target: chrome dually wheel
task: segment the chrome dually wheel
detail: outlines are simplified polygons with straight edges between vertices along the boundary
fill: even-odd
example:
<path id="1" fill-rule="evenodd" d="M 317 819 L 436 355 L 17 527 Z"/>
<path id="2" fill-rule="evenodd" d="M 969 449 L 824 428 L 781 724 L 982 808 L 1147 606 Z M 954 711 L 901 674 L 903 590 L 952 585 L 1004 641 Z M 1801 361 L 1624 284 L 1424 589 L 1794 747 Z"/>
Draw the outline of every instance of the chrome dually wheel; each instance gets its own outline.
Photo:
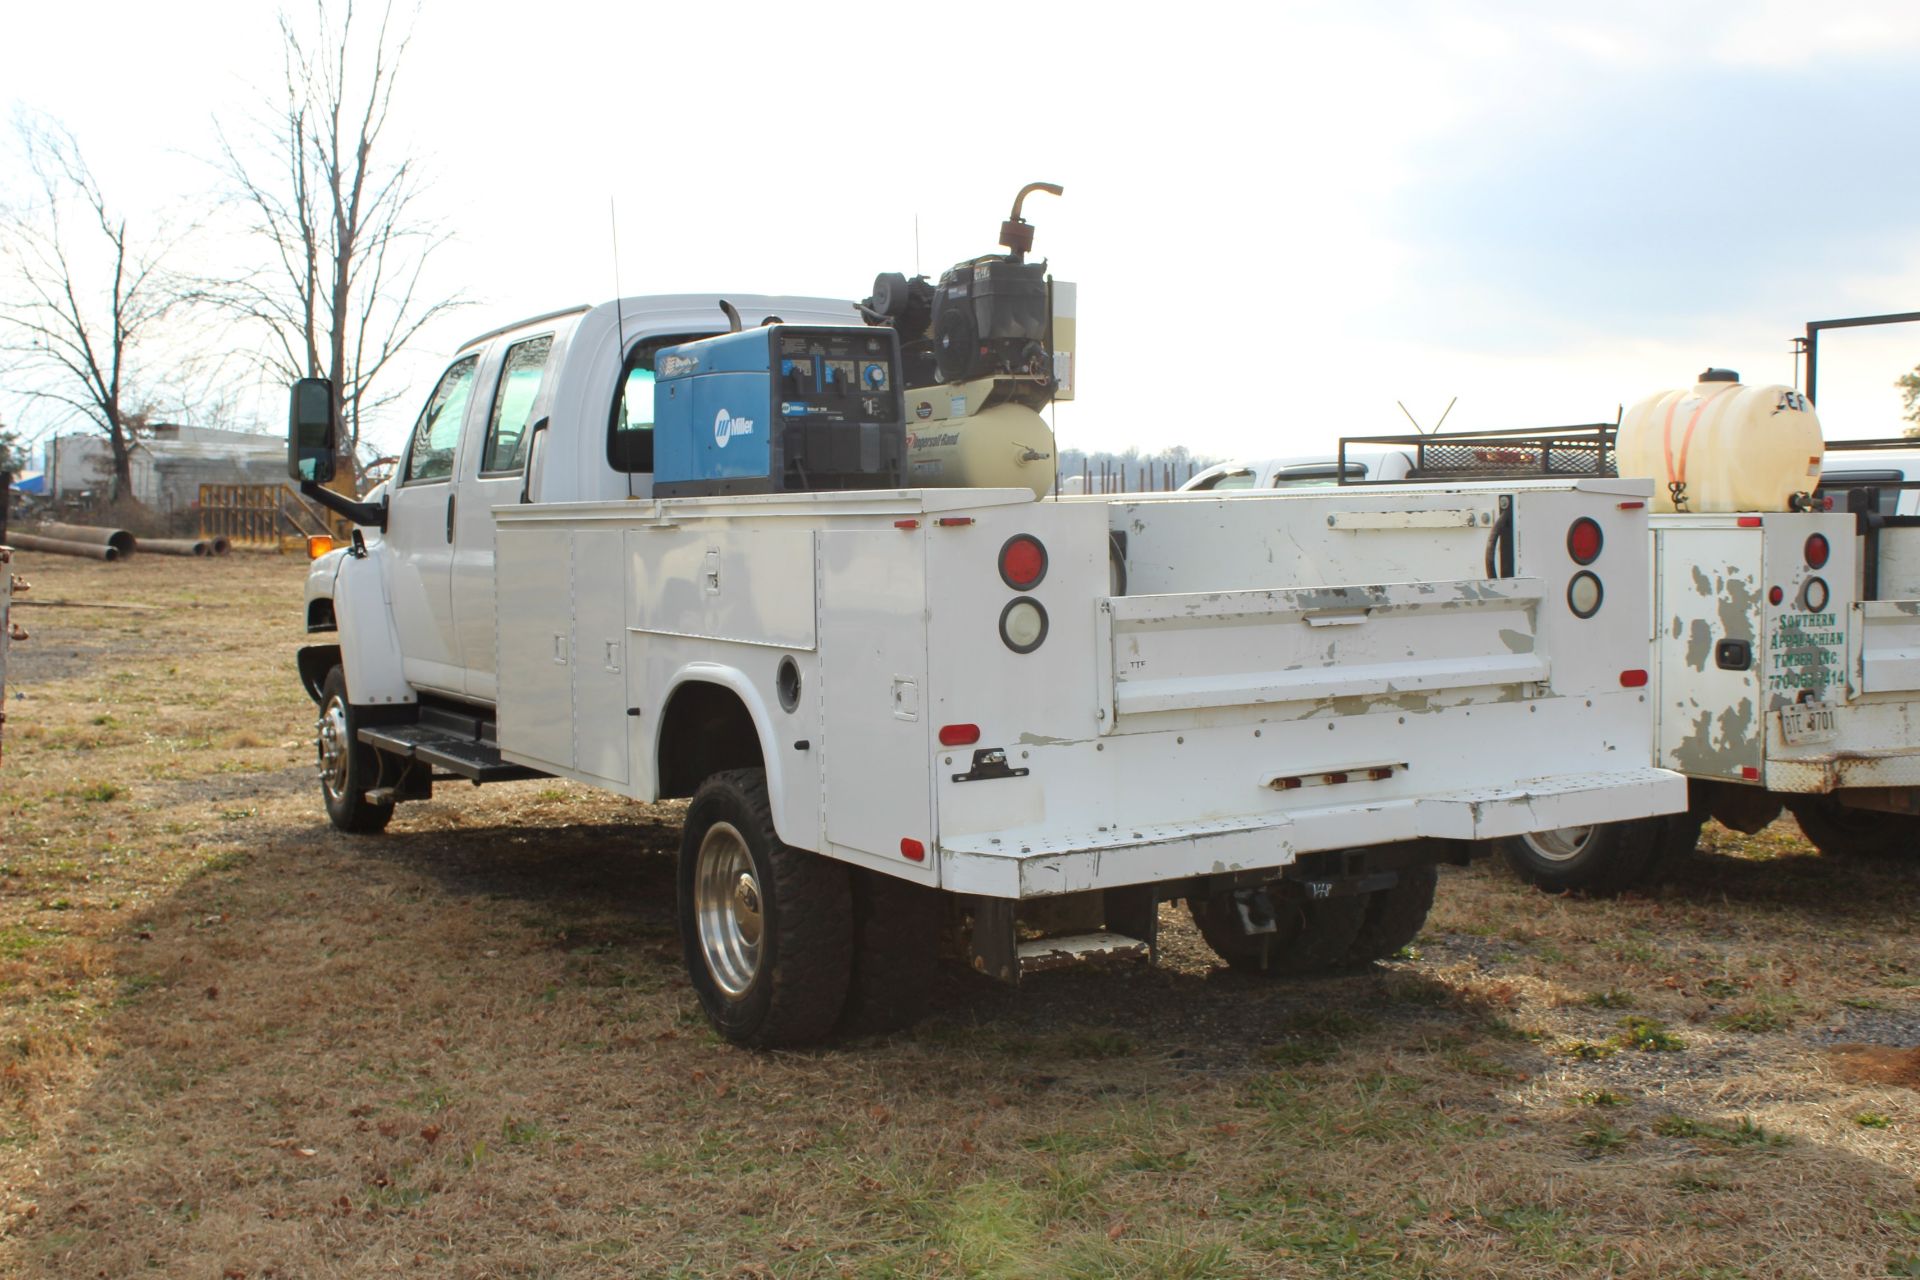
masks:
<path id="1" fill-rule="evenodd" d="M 845 864 L 784 844 L 776 831 L 764 771 L 739 768 L 715 774 L 701 784 L 688 808 L 677 878 L 679 924 L 687 973 L 709 1021 L 726 1039 L 755 1049 L 814 1043 L 831 1033 L 846 1001 L 852 967 L 853 937 L 850 875 Z"/>
<path id="2" fill-rule="evenodd" d="M 1597 829 L 1592 826 L 1577 826 L 1524 835 L 1518 838 L 1527 844 L 1537 856 L 1548 861 L 1561 862 L 1576 858 L 1589 846 Z"/>
<path id="3" fill-rule="evenodd" d="M 1675 841 L 1673 818 L 1653 817 L 1613 823 L 1556 829 L 1512 837 L 1500 842 L 1501 851 L 1510 868 L 1524 880 L 1550 893 L 1580 892 L 1609 896 L 1644 882 L 1658 873 L 1663 857 Z"/>
<path id="4" fill-rule="evenodd" d="M 694 884 L 695 906 L 702 957 L 717 986 L 731 999 L 746 995 L 759 969 L 765 921 L 762 894 L 744 838 L 731 823 L 721 821 L 708 828 L 698 850 Z"/>
<path id="5" fill-rule="evenodd" d="M 368 834 L 384 831 L 393 814 L 393 803 L 376 804 L 367 800 L 367 791 L 378 784 L 379 759 L 373 748 L 357 740 L 358 715 L 348 698 L 343 670 L 335 665 L 322 684 L 320 710 L 316 722 L 316 769 L 329 819 L 336 828 L 349 833 Z"/>
<path id="6" fill-rule="evenodd" d="M 326 797 L 331 802 L 337 802 L 345 798 L 349 771 L 349 734 L 347 710 L 343 696 L 336 694 L 329 697 L 319 713 L 316 724 L 317 772 Z"/>

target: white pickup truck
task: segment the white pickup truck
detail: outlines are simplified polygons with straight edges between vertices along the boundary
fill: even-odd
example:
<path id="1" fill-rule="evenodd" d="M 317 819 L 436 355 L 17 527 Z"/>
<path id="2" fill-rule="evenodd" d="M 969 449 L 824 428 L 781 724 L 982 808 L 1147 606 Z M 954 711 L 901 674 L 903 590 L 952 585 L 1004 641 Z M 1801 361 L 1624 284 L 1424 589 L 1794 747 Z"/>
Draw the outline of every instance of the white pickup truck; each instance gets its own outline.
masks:
<path id="1" fill-rule="evenodd" d="M 316 704 L 319 781 L 335 826 L 370 833 L 442 779 L 567 778 L 642 801 L 689 796 L 677 904 L 690 979 L 718 1031 L 747 1046 L 805 1043 L 840 1031 L 900 1026 L 916 1017 L 943 936 L 978 969 L 1003 979 L 1091 954 L 1152 954 L 1160 903 L 1184 898 L 1208 943 L 1232 966 L 1279 975 L 1391 956 L 1421 928 L 1441 862 L 1464 860 L 1473 841 L 1683 808 L 1685 782 L 1648 762 L 1646 482 L 1588 478 L 1409 488 L 1039 499 L 1031 489 L 860 487 L 656 496 L 669 457 L 712 459 L 769 429 L 738 412 L 695 407 L 695 440 L 669 439 L 668 409 L 718 347 L 684 343 L 730 329 L 719 296 L 672 296 L 561 311 L 484 334 L 465 345 L 430 394 L 387 494 L 373 502 L 325 498 L 368 530 L 312 564 L 307 597 L 300 674 Z M 735 325 L 778 319 L 776 345 L 872 334 L 849 301 L 729 295 Z M 337 413 L 325 382 L 294 387 L 289 458 L 308 493 L 329 473 Z M 1586 564 L 1569 557 L 1572 530 L 1598 535 L 1607 550 Z M 889 376 L 878 356 L 856 376 L 870 392 Z"/>

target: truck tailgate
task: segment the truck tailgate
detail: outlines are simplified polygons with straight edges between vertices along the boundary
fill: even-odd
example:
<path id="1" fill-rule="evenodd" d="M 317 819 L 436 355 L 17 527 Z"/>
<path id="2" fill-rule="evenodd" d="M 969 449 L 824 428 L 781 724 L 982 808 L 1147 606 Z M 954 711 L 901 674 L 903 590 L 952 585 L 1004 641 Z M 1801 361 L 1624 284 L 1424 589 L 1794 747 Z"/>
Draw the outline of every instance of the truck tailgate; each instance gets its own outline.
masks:
<path id="1" fill-rule="evenodd" d="M 1098 653 L 1111 667 L 1110 706 L 1103 732 L 1124 730 L 1128 718 L 1163 713 L 1518 685 L 1548 680 L 1551 665 L 1539 642 L 1538 611 L 1545 590 L 1538 579 L 1516 578 L 1274 590 L 1222 591 L 1104 598 L 1100 603 Z"/>

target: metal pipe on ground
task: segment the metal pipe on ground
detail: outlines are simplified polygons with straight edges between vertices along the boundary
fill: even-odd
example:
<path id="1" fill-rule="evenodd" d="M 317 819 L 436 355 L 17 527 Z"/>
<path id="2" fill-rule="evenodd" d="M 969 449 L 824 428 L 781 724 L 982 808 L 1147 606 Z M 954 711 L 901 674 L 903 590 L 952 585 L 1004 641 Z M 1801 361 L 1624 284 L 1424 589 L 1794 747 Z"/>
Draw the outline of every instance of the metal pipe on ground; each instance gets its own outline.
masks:
<path id="1" fill-rule="evenodd" d="M 224 556 L 231 552 L 231 542 L 225 535 L 216 535 L 209 541 L 210 549 L 213 555 Z"/>
<path id="2" fill-rule="evenodd" d="M 125 530 L 54 522 L 40 526 L 36 535 L 42 538 L 85 543 L 101 543 L 112 547 L 122 556 L 133 554 L 136 548 L 136 541 L 133 535 Z"/>
<path id="3" fill-rule="evenodd" d="M 142 539 L 137 543 L 140 551 L 169 555 L 206 557 L 213 554 L 210 544 L 205 540 L 181 539 Z"/>
<path id="4" fill-rule="evenodd" d="M 116 547 L 106 542 L 85 542 L 46 537 L 15 532 L 10 535 L 10 544 L 17 549 L 86 557 L 111 562 L 120 558 L 122 552 Z"/>

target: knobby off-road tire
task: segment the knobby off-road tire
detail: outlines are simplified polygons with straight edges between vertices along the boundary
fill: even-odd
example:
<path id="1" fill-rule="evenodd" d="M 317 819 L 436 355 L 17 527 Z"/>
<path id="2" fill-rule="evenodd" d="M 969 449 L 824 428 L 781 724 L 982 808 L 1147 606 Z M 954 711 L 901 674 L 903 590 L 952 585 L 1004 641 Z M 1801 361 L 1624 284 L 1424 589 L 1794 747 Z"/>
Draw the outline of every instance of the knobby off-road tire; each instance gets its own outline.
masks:
<path id="1" fill-rule="evenodd" d="M 1348 953 L 1348 962 L 1355 964 L 1364 964 L 1391 957 L 1412 942 L 1424 925 L 1435 898 L 1438 875 L 1437 868 L 1431 864 L 1400 869 L 1394 886 L 1365 895 L 1366 914 Z"/>
<path id="2" fill-rule="evenodd" d="M 1205 941 L 1225 963 L 1236 970 L 1276 977 L 1297 975 L 1335 968 L 1343 963 L 1366 921 L 1369 894 L 1312 900 L 1286 896 L 1275 899 L 1276 928 L 1273 933 L 1248 934 L 1241 931 L 1231 894 L 1222 893 L 1206 898 L 1188 898 L 1188 910 Z"/>
<path id="3" fill-rule="evenodd" d="M 1499 843 L 1508 866 L 1523 880 L 1549 893 L 1581 892 L 1594 896 L 1611 896 L 1651 879 L 1674 837 L 1664 818 L 1648 818 L 1512 837 Z"/>
<path id="4" fill-rule="evenodd" d="M 1887 858 L 1909 856 L 1920 850 L 1920 821 L 1910 816 L 1855 808 L 1839 804 L 1831 795 L 1788 798 L 1786 805 L 1808 840 L 1825 856 Z"/>
<path id="5" fill-rule="evenodd" d="M 911 1026 L 923 1016 L 938 969 L 940 936 L 945 919 L 945 904 L 936 890 L 868 870 L 853 870 L 852 877 L 853 943 L 851 978 L 837 1030 L 841 1035 L 856 1036 L 894 1032 Z"/>
<path id="6" fill-rule="evenodd" d="M 784 845 L 775 832 L 763 769 L 717 773 L 702 784 L 688 808 L 677 877 L 679 922 L 687 971 L 710 1022 L 728 1040 L 753 1049 L 817 1043 L 832 1031 L 843 1009 L 851 975 L 853 933 L 850 876 L 844 864 Z"/>
<path id="7" fill-rule="evenodd" d="M 376 750 L 357 740 L 360 717 L 357 709 L 348 702 L 343 669 L 336 664 L 328 673 L 322 685 L 322 700 L 316 724 L 316 754 L 323 798 L 329 819 L 336 828 L 347 833 L 368 834 L 383 832 L 393 816 L 394 805 L 368 803 L 365 793 L 377 781 L 379 769 Z"/>

